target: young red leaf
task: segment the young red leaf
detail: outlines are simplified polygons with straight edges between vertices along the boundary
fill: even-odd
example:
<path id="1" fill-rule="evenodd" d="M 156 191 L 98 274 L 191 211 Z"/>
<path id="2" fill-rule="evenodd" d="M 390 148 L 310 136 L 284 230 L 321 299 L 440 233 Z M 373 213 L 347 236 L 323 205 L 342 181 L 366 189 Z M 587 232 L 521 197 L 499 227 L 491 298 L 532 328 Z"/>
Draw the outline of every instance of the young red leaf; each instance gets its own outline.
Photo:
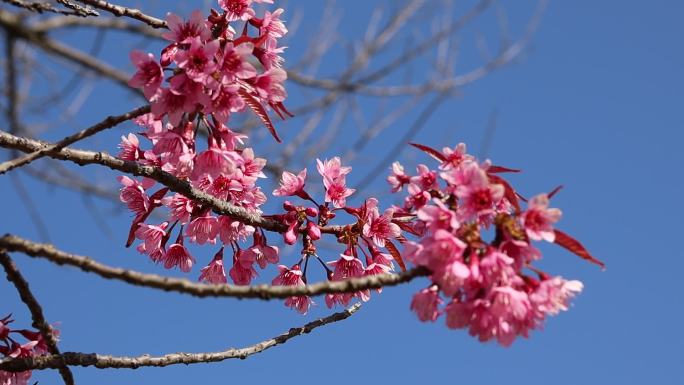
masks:
<path id="1" fill-rule="evenodd" d="M 423 151 L 431 156 L 437 160 L 444 162 L 446 159 L 445 155 L 433 148 L 420 144 L 414 143 L 410 143 L 410 145 L 415 147 Z"/>
<path id="2" fill-rule="evenodd" d="M 551 198 L 559 192 L 563 187 L 563 185 L 560 185 L 555 188 L 549 193 L 547 195 L 549 199 Z"/>
<path id="3" fill-rule="evenodd" d="M 404 262 L 399 251 L 393 243 L 388 240 L 385 243 L 386 248 L 397 262 L 399 265 L 402 271 L 404 272 L 406 271 L 406 267 Z"/>
<path id="4" fill-rule="evenodd" d="M 487 172 L 492 173 L 517 173 L 522 171 L 518 169 L 513 169 L 495 165 L 491 165 L 487 170 Z"/>
<path id="5" fill-rule="evenodd" d="M 561 246 L 580 257 L 592 263 L 599 265 L 603 269 L 605 269 L 605 264 L 599 260 L 593 257 L 581 243 L 572 237 L 561 231 L 556 229 L 554 230 L 555 236 L 555 243 Z"/>
<path id="6" fill-rule="evenodd" d="M 238 91 L 238 93 L 244 101 L 260 119 L 262 122 L 270 132 L 277 142 L 282 142 L 278 135 L 272 122 L 265 109 L 261 103 L 257 99 L 244 89 L 240 88 Z"/>
<path id="7" fill-rule="evenodd" d="M 520 205 L 518 199 L 518 194 L 508 182 L 504 179 L 496 175 L 488 174 L 488 177 L 491 183 L 500 184 L 504 186 L 504 195 L 507 200 L 512 204 L 517 212 L 521 211 Z"/>

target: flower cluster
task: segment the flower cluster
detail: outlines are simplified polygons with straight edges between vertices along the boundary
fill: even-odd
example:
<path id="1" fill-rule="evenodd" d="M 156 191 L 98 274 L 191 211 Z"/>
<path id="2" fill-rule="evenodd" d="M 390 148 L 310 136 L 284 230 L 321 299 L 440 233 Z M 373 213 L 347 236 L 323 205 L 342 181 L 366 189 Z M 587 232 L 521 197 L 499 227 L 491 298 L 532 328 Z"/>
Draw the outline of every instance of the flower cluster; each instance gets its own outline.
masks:
<path id="1" fill-rule="evenodd" d="M 249 108 L 256 113 L 279 141 L 265 109 L 269 107 L 282 117 L 288 113 L 283 104 L 286 94 L 283 83 L 287 76 L 281 67 L 283 47 L 278 47 L 278 40 L 288 32 L 281 20 L 282 8 L 258 18 L 251 3 L 273 3 L 268 0 L 223 0 L 219 2 L 223 12 L 213 10 L 206 19 L 196 10 L 187 21 L 172 13 L 167 16 L 168 32 L 163 35 L 171 43 L 162 51 L 160 61 L 151 54 L 133 51 L 130 57 L 138 70 L 129 82 L 131 86 L 141 88 L 151 105 L 151 112 L 134 120 L 144 130 L 138 135 L 130 134 L 121 138 L 119 158 L 158 167 L 180 179 L 188 181 L 194 188 L 249 211 L 259 213 L 266 196 L 255 183 L 265 176 L 262 170 L 267 160 L 256 157 L 252 149 L 243 146 L 246 136 L 235 133 L 227 125 L 231 114 Z M 256 273 L 252 266 L 255 261 L 262 269 L 269 263 L 278 263 L 277 248 L 267 245 L 263 232 L 236 219 L 213 214 L 210 209 L 179 194 L 170 194 L 166 186 L 153 191 L 155 182 L 148 179 L 137 180 L 121 175 L 121 199 L 135 215 L 129 234 L 127 246 L 140 239 L 137 250 L 168 269 L 176 267 L 185 272 L 190 271 L 196 261 L 185 245 L 186 241 L 200 245 L 221 243 L 236 250 L 230 275 L 235 283 L 248 284 Z M 200 279 L 210 283 L 223 283 L 227 281 L 223 261 L 223 246 L 208 265 L 202 269 Z M 163 205 L 169 210 L 168 220 L 161 223 L 146 223 L 152 212 Z M 240 250 L 237 243 L 252 236 L 255 244 L 247 250 Z M 206 147 L 200 149 L 198 133 L 201 129 L 206 132 Z M 245 22 L 241 33 L 237 34 L 231 24 L 236 21 Z M 150 148 L 142 148 L 140 137 L 152 142 Z M 171 242 L 174 229 L 178 232 Z"/>
<path id="2" fill-rule="evenodd" d="M 541 255 L 531 241 L 555 242 L 585 259 L 599 264 L 578 241 L 554 227 L 562 213 L 548 204 L 557 190 L 531 198 L 523 211 L 519 201 L 525 201 L 500 174 L 519 171 L 477 161 L 462 144 L 440 151 L 418 144 L 413 145 L 438 160 L 436 169 L 421 164 L 412 176 L 396 161 L 388 178 L 393 193 L 407 192 L 402 205 L 382 209 L 377 198 L 358 199 L 360 206 L 349 205 L 356 190 L 346 184 L 352 167 L 343 166 L 340 157 L 315 161 L 325 193 L 318 201 L 307 192 L 307 168 L 296 173 L 285 171 L 272 195 L 297 201 L 283 201 L 283 211 L 263 216 L 261 209 L 267 197 L 257 184 L 266 162 L 245 145 L 246 136 L 232 131 L 227 125 L 231 114 L 249 107 L 279 141 L 266 109 L 270 108 L 282 117 L 289 114 L 283 104 L 286 94 L 283 83 L 286 78 L 277 42 L 287 31 L 281 19 L 282 8 L 257 19 L 252 3 L 273 3 L 269 0 L 218 0 L 223 12 L 213 11 L 206 20 L 197 11 L 186 21 L 171 13 L 167 19 L 170 31 L 164 35 L 171 42 L 163 51 L 158 62 L 153 55 L 134 52 L 130 55 L 138 70 L 129 83 L 141 89 L 150 102 L 152 112 L 135 119 L 143 132 L 122 137 L 120 159 L 157 167 L 202 192 L 277 224 L 266 229 L 248 224 L 241 218 L 214 214 L 212 207 L 161 187 L 155 189 L 155 180 L 120 177 L 120 198 L 135 215 L 127 241 L 129 247 L 138 238 L 137 250 L 165 267 L 190 272 L 196 262 L 185 243 L 218 247 L 211 261 L 200 270 L 199 279 L 206 283 L 248 285 L 269 265 L 279 266 L 272 285 L 305 286 L 310 259 L 318 261 L 331 282 L 393 272 L 395 262 L 406 271 L 404 259 L 430 272 L 431 285 L 414 296 L 411 307 L 422 321 L 434 321 L 444 313 L 449 328 L 466 328 L 482 341 L 496 340 L 505 346 L 543 324 L 545 317 L 567 309 L 572 298 L 582 290 L 582 283 L 552 276 L 531 266 Z M 266 230 L 279 232 L 287 246 L 301 242 L 301 256 L 295 264 L 281 264 L 279 248 L 267 242 Z M 324 234 L 334 235 L 342 251 L 337 259 L 326 262 L 317 254 L 316 244 Z M 347 305 L 354 299 L 368 301 L 371 290 L 326 295 L 326 306 Z M 285 300 L 285 305 L 305 314 L 314 302 L 308 296 L 295 296 Z M 168 212 L 167 220 L 157 224 L 147 221 L 154 210 L 164 207 Z M 206 132 L 206 147 L 199 148 L 198 131 Z M 351 219 L 343 224 L 332 223 L 341 213 Z M 245 24 L 239 35 L 230 24 L 237 21 Z M 232 259 L 226 267 L 223 253 L 232 250 Z M 141 146 L 140 137 L 152 143 L 146 149 Z M 404 244 L 403 257 L 396 244 Z"/>
<path id="3" fill-rule="evenodd" d="M 431 285 L 414 296 L 411 306 L 421 321 L 435 321 L 441 314 L 445 314 L 448 328 L 466 328 L 481 341 L 497 340 L 501 345 L 509 346 L 517 336 L 528 336 L 529 332 L 542 326 L 545 317 L 567 309 L 570 300 L 582 290 L 582 283 L 551 276 L 530 265 L 542 256 L 530 241 L 554 242 L 596 262 L 579 243 L 553 227 L 562 215 L 559 209 L 549 208 L 549 198 L 559 190 L 539 195 L 529 200 L 527 209 L 522 211 L 519 205 L 520 195 L 498 174 L 519 171 L 493 165 L 489 162 L 480 163 L 466 152 L 465 145 L 461 144 L 454 149 L 446 148 L 440 151 L 421 145 L 415 145 L 439 160 L 439 167 L 433 171 L 424 165 L 419 165 L 416 176 L 406 175 L 402 166 L 395 162 L 388 180 L 395 192 L 407 185 L 408 195 L 399 211 L 406 215 L 416 215 L 415 227 L 422 229 L 420 240 L 406 242 L 404 255 L 407 260 L 430 270 Z M 493 240 L 483 240 L 483 230 L 494 228 Z"/>
<path id="4" fill-rule="evenodd" d="M 14 320 L 9 315 L 0 319 L 0 359 L 5 358 L 27 358 L 47 354 L 48 352 L 47 345 L 40 332 L 23 329 L 12 329 L 10 325 Z M 0 385 L 27 385 L 32 375 L 32 371 L 14 372 L 9 372 L 0 370 Z M 22 344 L 15 338 L 22 337 L 26 342 Z M 58 331 L 54 329 L 52 331 L 55 336 L 58 336 Z"/>
<path id="5" fill-rule="evenodd" d="M 393 222 L 393 209 L 388 209 L 381 214 L 378 208 L 378 200 L 370 197 L 359 207 L 348 206 L 346 199 L 356 191 L 347 187 L 346 177 L 351 171 L 351 167 L 343 166 L 339 157 L 323 161 L 317 158 L 317 170 L 321 176 L 325 192 L 324 203 L 320 204 L 305 191 L 307 168 L 296 174 L 284 171 L 279 186 L 272 195 L 298 197 L 313 204 L 308 206 L 297 206 L 288 201 L 283 204 L 286 214 L 271 216 L 289 226 L 284 235 L 285 244 L 294 244 L 301 233 L 303 243 L 302 258 L 290 268 L 284 265 L 279 265 L 280 273 L 273 282 L 274 285 L 305 285 L 307 268 L 310 257 L 317 259 L 325 269 L 328 279 L 334 281 L 385 273 L 393 270 L 393 255 L 381 252 L 394 239 L 401 237 L 401 228 Z M 326 263 L 321 260 L 316 251 L 315 242 L 321 238 L 321 227 L 325 227 L 341 211 L 352 216 L 357 222 L 342 227 L 337 233 L 337 241 L 345 246 L 344 252 L 340 254 L 340 258 Z M 367 301 L 370 297 L 370 290 L 364 290 L 354 293 L 328 294 L 325 299 L 326 305 L 331 308 L 337 304 L 346 306 L 355 298 Z M 309 297 L 297 296 L 287 300 L 286 305 L 305 313 L 313 302 Z"/>

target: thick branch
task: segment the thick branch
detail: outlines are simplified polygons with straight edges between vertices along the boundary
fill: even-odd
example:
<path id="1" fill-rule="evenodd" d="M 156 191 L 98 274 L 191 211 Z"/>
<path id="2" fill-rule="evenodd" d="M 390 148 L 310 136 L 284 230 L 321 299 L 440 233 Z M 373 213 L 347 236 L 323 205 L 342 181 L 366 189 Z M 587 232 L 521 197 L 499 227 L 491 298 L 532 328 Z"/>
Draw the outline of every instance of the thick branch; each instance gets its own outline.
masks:
<path id="1" fill-rule="evenodd" d="M 102 121 L 90 127 L 64 138 L 58 142 L 47 146 L 21 157 L 4 162 L 0 166 L 0 175 L 15 168 L 25 165 L 35 160 L 66 147 L 68 145 L 93 135 L 99 132 L 113 127 L 121 123 L 137 117 L 149 112 L 150 106 L 143 106 L 121 115 L 109 116 Z"/>
<path id="2" fill-rule="evenodd" d="M 66 147 L 49 152 L 45 155 L 55 159 L 70 161 L 79 165 L 96 164 L 115 170 L 139 176 L 143 176 L 155 180 L 168 187 L 172 191 L 179 193 L 212 209 L 215 213 L 232 217 L 240 220 L 249 225 L 260 227 L 266 230 L 284 233 L 288 227 L 279 222 L 262 217 L 259 213 L 250 211 L 214 197 L 192 187 L 190 183 L 179 179 L 157 167 L 141 165 L 135 162 L 122 160 L 103 152 L 96 152 L 73 149 Z M 49 147 L 51 144 L 12 135 L 0 130 L 0 147 L 16 149 L 25 152 L 34 152 Z M 342 230 L 340 226 L 321 227 L 321 232 L 330 233 L 338 233 Z"/>
<path id="3" fill-rule="evenodd" d="M 383 274 L 339 281 L 327 281 L 304 286 L 281 286 L 259 285 L 251 286 L 217 285 L 197 283 L 185 279 L 166 277 L 113 267 L 102 264 L 88 257 L 75 255 L 58 250 L 50 244 L 36 243 L 8 234 L 0 238 L 0 248 L 15 252 L 21 252 L 33 257 L 43 258 L 59 265 L 66 265 L 73 266 L 83 271 L 96 274 L 104 278 L 122 281 L 133 285 L 187 294 L 198 297 L 232 297 L 245 299 L 256 298 L 265 300 L 277 298 L 282 299 L 302 295 L 314 296 L 325 294 L 354 292 L 362 290 L 393 286 L 408 282 L 417 277 L 429 275 L 429 271 L 423 268 L 416 268 L 397 274 Z"/>
<path id="4" fill-rule="evenodd" d="M 41 306 L 31 291 L 28 283 L 24 278 L 8 254 L 0 250 L 0 263 L 6 271 L 7 279 L 14 284 L 19 294 L 21 299 L 26 305 L 31 313 L 33 322 L 32 324 L 41 334 L 51 354 L 56 355 L 61 354 L 57 345 L 57 341 L 50 326 L 46 320 Z M 63 364 L 58 364 L 52 367 L 58 369 L 66 385 L 74 385 L 74 380 L 73 375 L 68 367 Z"/>
<path id="5" fill-rule="evenodd" d="M 333 314 L 327 317 L 316 320 L 301 327 L 292 328 L 287 332 L 278 336 L 248 347 L 238 349 L 232 348 L 221 352 L 205 353 L 176 353 L 155 357 L 147 355 L 136 357 L 118 357 L 106 355 L 67 352 L 60 355 L 53 355 L 41 356 L 23 359 L 8 359 L 0 361 L 0 370 L 18 371 L 59 367 L 63 365 L 76 366 L 94 366 L 101 369 L 108 368 L 122 368 L 135 369 L 141 367 L 163 367 L 171 365 L 218 362 L 234 358 L 244 359 L 275 346 L 282 344 L 294 337 L 309 333 L 318 327 L 344 320 L 351 316 L 362 306 L 358 303 L 343 311 Z"/>

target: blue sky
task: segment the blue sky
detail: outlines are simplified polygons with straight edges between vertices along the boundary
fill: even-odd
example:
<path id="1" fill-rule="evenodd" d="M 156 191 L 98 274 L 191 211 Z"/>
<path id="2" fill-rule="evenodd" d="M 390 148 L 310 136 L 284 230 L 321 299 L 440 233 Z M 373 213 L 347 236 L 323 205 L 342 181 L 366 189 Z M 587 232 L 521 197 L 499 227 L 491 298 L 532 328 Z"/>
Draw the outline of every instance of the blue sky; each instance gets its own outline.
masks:
<path id="1" fill-rule="evenodd" d="M 684 4 L 676 1 L 551 1 L 531 48 L 520 62 L 466 88 L 431 117 L 416 141 L 438 147 L 464 141 L 477 155 L 489 117 L 496 110 L 497 128 L 488 154 L 496 163 L 525 170 L 512 181 L 528 196 L 562 184 L 566 187 L 553 201 L 565 214 L 558 227 L 577 237 L 609 267 L 603 272 L 556 247 L 545 247 L 542 266 L 549 271 L 584 282 L 585 288 L 570 311 L 548 321 L 544 330 L 506 349 L 494 344 L 481 344 L 462 331 L 448 330 L 442 322 L 422 325 L 408 309 L 411 294 L 425 285 L 424 281 L 386 290 L 364 306 L 355 316 L 243 361 L 161 369 L 119 370 L 73 369 L 80 384 L 156 383 L 175 384 L 241 381 L 343 384 L 351 382 L 414 383 L 418 382 L 490 384 L 502 381 L 530 384 L 644 384 L 683 384 L 684 304 L 680 283 L 684 262 L 679 241 L 681 231 L 684 153 L 679 149 L 684 138 L 684 52 L 682 46 Z M 328 313 L 323 302 L 305 318 L 284 308 L 281 303 L 197 299 L 126 286 L 16 254 L 15 259 L 25 273 L 51 322 L 61 321 L 62 350 L 93 352 L 119 355 L 158 354 L 180 351 L 209 351 L 251 344 Z M 164 273 L 134 251 L 122 248 L 129 219 L 108 203 L 95 201 L 111 229 L 111 235 L 101 230 L 82 204 L 82 198 L 69 192 L 44 186 L 24 177 L 50 230 L 50 239 L 62 249 L 92 256 L 105 263 Z M 108 113 L 124 112 L 139 103 L 106 82 L 98 82 L 77 122 L 81 128 Z M 5 206 L 1 230 L 32 239 L 40 238 L 6 175 L 0 178 L 0 189 Z M 370 12 L 363 9 L 369 3 L 353 0 L 341 3 L 344 21 L 341 32 L 361 37 Z M 19 324 L 29 325 L 29 317 L 10 285 L 0 283 L 0 313 L 14 312 Z M 491 16 L 464 34 L 462 70 L 476 65 L 472 45 L 474 31 L 495 37 Z M 514 33 L 518 34 L 534 3 L 503 1 Z M 381 158 L 376 147 L 361 154 L 350 179 L 351 184 L 365 176 L 367 163 Z M 117 138 L 129 125 L 80 145 L 113 151 Z M 411 123 L 407 117 L 377 140 L 392 140 Z M 108 182 L 116 175 L 106 170 L 87 169 L 91 178 Z M 319 1 L 293 2 L 310 8 L 307 15 L 314 21 L 320 10 Z M 36 373 L 35 378 L 45 384 L 59 381 L 56 372 Z M 408 150 L 400 158 L 410 164 L 422 158 Z M 295 134 L 297 125 L 279 125 L 286 136 Z M 45 138 L 60 138 L 66 129 L 47 133 Z M 104 43 L 119 50 L 117 38 L 108 38 Z M 356 132 L 352 121 L 348 121 L 348 139 Z M 295 40 L 291 40 L 289 55 L 296 55 Z M 206 250 L 200 261 L 208 261 L 213 251 Z M 374 192 L 385 188 L 381 183 L 373 185 Z M 71 34 L 74 41 L 85 35 Z"/>

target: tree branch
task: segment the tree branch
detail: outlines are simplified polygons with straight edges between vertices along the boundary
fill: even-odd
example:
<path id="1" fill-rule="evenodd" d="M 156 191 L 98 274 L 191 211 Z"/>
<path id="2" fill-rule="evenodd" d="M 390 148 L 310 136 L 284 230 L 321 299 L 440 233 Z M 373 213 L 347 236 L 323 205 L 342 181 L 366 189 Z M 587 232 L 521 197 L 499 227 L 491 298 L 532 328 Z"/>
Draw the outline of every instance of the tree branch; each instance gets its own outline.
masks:
<path id="1" fill-rule="evenodd" d="M 140 21 L 154 28 L 167 28 L 167 24 L 166 21 L 147 15 L 137 9 L 129 8 L 115 4 L 100 0 L 76 0 L 81 3 L 89 5 L 96 8 L 104 10 L 113 14 L 118 17 L 129 17 Z"/>
<path id="2" fill-rule="evenodd" d="M 20 8 L 23 8 L 29 11 L 41 14 L 44 12 L 49 12 L 72 16 L 80 16 L 84 17 L 89 15 L 96 16 L 100 15 L 96 12 L 91 10 L 67 10 L 59 9 L 54 7 L 50 4 L 36 1 L 14 0 L 1 0 L 4 2 Z"/>
<path id="3" fill-rule="evenodd" d="M 44 153 L 45 155 L 55 159 L 70 161 L 79 165 L 96 164 L 133 175 L 148 177 L 168 187 L 172 191 L 179 193 L 204 205 L 211 208 L 215 213 L 232 217 L 240 220 L 246 224 L 263 228 L 265 230 L 282 233 L 287 231 L 287 226 L 277 221 L 265 218 L 255 211 L 250 211 L 214 197 L 202 191 L 193 188 L 189 182 L 181 180 L 157 167 L 141 165 L 135 162 L 123 160 L 112 156 L 104 152 L 92 152 L 65 147 Z M 16 149 L 25 152 L 34 152 L 51 146 L 52 144 L 13 135 L 0 130 L 0 147 Z M 342 226 L 327 226 L 321 228 L 321 232 L 336 234 L 342 232 Z"/>
<path id="4" fill-rule="evenodd" d="M 111 116 L 92 126 L 64 138 L 60 141 L 42 148 L 24 156 L 7 161 L 0 164 L 0 175 L 1 175 L 13 169 L 27 164 L 35 160 L 66 147 L 68 145 L 93 135 L 106 129 L 111 128 L 121 123 L 149 112 L 150 106 L 143 106 L 121 115 Z"/>
<path id="5" fill-rule="evenodd" d="M 13 283 L 19 294 L 21 299 L 27 306 L 32 316 L 33 323 L 33 327 L 39 330 L 51 354 L 56 355 L 60 354 L 56 339 L 50 326 L 45 319 L 42 308 L 37 300 L 30 290 L 28 282 L 24 278 L 8 254 L 0 250 L 0 263 L 6 272 L 8 280 Z M 52 367 L 58 369 L 66 385 L 74 385 L 74 380 L 73 375 L 68 367 L 61 363 Z"/>
<path id="6" fill-rule="evenodd" d="M 102 264 L 88 257 L 70 254 L 56 249 L 53 245 L 36 243 L 8 234 L 0 238 L 0 248 L 13 252 L 21 252 L 33 257 L 44 258 L 56 264 L 73 266 L 85 272 L 93 273 L 103 278 L 122 281 L 135 286 L 145 287 L 186 294 L 198 297 L 232 297 L 244 299 L 283 299 L 299 295 L 315 296 L 324 294 L 345 293 L 397 285 L 408 282 L 417 277 L 429 275 L 429 271 L 424 268 L 416 268 L 397 274 L 382 274 L 339 281 L 328 281 L 302 286 L 283 286 L 259 285 L 250 286 L 216 285 L 192 282 L 186 279 L 166 277 L 113 267 Z"/>
<path id="7" fill-rule="evenodd" d="M 311 322 L 301 327 L 291 328 L 288 332 L 248 347 L 238 349 L 232 348 L 221 352 L 205 353 L 176 353 L 155 357 L 147 355 L 136 357 L 118 357 L 107 355 L 68 352 L 58 355 L 40 356 L 22 359 L 7 359 L 0 361 L 0 370 L 17 371 L 54 368 L 64 365 L 75 366 L 94 366 L 101 369 L 110 368 L 122 368 L 135 369 L 141 367 L 163 367 L 171 365 L 218 362 L 234 358 L 244 359 L 278 345 L 283 344 L 292 338 L 309 333 L 319 327 L 344 320 L 351 316 L 360 308 L 362 304 L 358 303 L 343 311 Z"/>

